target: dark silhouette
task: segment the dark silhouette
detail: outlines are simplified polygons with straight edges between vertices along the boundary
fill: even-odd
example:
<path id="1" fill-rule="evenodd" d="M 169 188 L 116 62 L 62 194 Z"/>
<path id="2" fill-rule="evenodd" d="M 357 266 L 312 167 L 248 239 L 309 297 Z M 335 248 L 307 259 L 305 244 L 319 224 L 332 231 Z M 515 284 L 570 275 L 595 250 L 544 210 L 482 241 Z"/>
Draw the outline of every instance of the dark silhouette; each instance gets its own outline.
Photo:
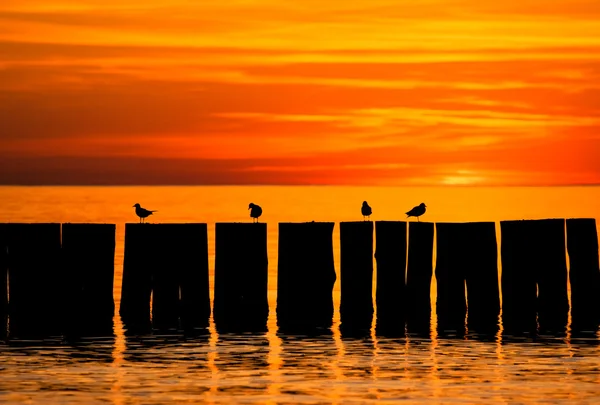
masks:
<path id="1" fill-rule="evenodd" d="M 258 222 L 258 218 L 262 215 L 262 208 L 259 206 L 253 203 L 250 203 L 249 206 L 249 210 L 251 210 L 250 215 L 253 219 L 253 222 Z"/>
<path id="2" fill-rule="evenodd" d="M 113 337 L 114 302 L 113 297 L 115 224 L 10 224 L 0 225 L 0 339 L 23 340 L 62 336 L 70 343 L 82 337 Z M 567 275 L 571 279 L 572 329 L 578 338 L 587 336 L 597 344 L 596 333 L 600 319 L 599 296 L 598 238 L 595 219 L 568 219 L 561 219 L 501 221 L 502 301 L 503 334 L 535 337 L 536 333 L 565 336 L 569 312 Z M 343 336 L 369 336 L 372 318 L 373 226 L 376 226 L 377 293 L 377 335 L 393 337 L 408 335 L 428 337 L 431 330 L 431 286 L 433 265 L 434 223 L 356 221 L 340 224 L 341 281 L 340 330 Z M 207 224 L 150 224 L 147 228 L 126 223 L 120 314 L 128 336 L 150 333 L 154 329 L 163 334 L 185 331 L 186 336 L 204 335 L 210 319 Z M 499 324 L 498 248 L 495 223 L 436 223 L 437 337 L 464 336 L 466 314 L 469 334 L 483 341 L 496 334 Z M 334 223 L 279 223 L 277 321 L 280 333 L 329 335 L 334 312 L 332 291 L 336 278 L 332 239 Z M 268 276 L 267 223 L 216 225 L 215 304 L 214 317 L 218 332 L 264 332 L 268 315 L 267 287 Z M 571 265 L 567 273 L 567 257 Z"/>
<path id="3" fill-rule="evenodd" d="M 209 293 L 207 224 L 153 224 L 147 227 L 140 227 L 135 224 L 125 224 L 125 243 L 120 312 L 124 325 L 129 334 L 146 333 L 153 329 L 161 331 L 172 330 L 180 325 L 187 331 L 208 326 L 211 311 Z"/>
<path id="4" fill-rule="evenodd" d="M 419 222 L 419 217 L 425 213 L 426 211 L 426 207 L 425 203 L 421 203 L 419 206 L 413 207 L 410 211 L 406 212 L 408 218 L 412 216 L 417 217 L 417 218 Z"/>
<path id="5" fill-rule="evenodd" d="M 154 212 L 157 212 L 157 210 L 148 210 L 141 207 L 139 203 L 136 203 L 133 207 L 137 208 L 136 209 L 135 211 L 137 216 L 140 217 L 140 223 L 143 223 L 148 216 L 153 215 Z"/>
<path id="6" fill-rule="evenodd" d="M 67 287 L 61 265 L 61 224 L 56 223 L 48 224 L 6 224 L 4 229 L 8 251 L 9 285 L 9 338 L 41 338 L 60 334 L 65 302 L 68 295 Z"/>
<path id="7" fill-rule="evenodd" d="M 595 219 L 567 219 L 567 247 L 570 264 L 570 271 L 571 299 L 572 331 L 597 331 L 600 321 L 600 282 L 598 239 Z"/>
<path id="8" fill-rule="evenodd" d="M 340 309 L 341 331 L 345 334 L 360 334 L 364 332 L 370 333 L 374 312 L 372 294 L 373 262 L 373 222 L 340 222 L 340 255 L 341 297 Z"/>
<path id="9" fill-rule="evenodd" d="M 399 221 L 377 221 L 375 225 L 376 251 L 375 255 L 377 268 L 376 275 L 376 294 L 377 316 L 376 333 L 381 336 L 403 336 L 405 332 L 406 309 L 410 303 L 406 302 L 405 274 L 407 254 L 407 223 Z"/>
<path id="10" fill-rule="evenodd" d="M 310 222 L 308 223 L 279 223 L 277 298 L 277 322 L 280 333 L 313 333 L 323 328 L 331 328 L 334 310 L 332 293 L 336 278 L 333 250 L 333 235 L 334 223 Z"/>
<path id="11" fill-rule="evenodd" d="M 269 313 L 268 298 L 268 263 L 267 240 L 267 224 L 229 223 L 216 223 L 215 251 L 214 320 L 218 332 L 266 332 Z"/>
<path id="12" fill-rule="evenodd" d="M 370 215 L 372 214 L 372 208 L 368 205 L 367 201 L 363 201 L 361 209 L 361 212 L 363 216 L 363 219 L 370 219 Z"/>
<path id="13" fill-rule="evenodd" d="M 431 291 L 431 284 L 433 269 L 433 255 L 434 227 L 433 223 L 409 223 L 409 236 L 407 260 L 406 281 L 405 288 L 407 305 L 405 309 L 407 328 L 408 333 L 429 333 L 430 329 L 431 311 L 430 295 Z"/>
<path id="14" fill-rule="evenodd" d="M 64 283 L 67 290 L 65 297 L 65 325 L 63 329 L 66 335 L 73 339 L 84 336 L 112 336 L 114 311 L 113 286 L 115 263 L 115 246 L 116 224 L 70 224 L 62 224 L 62 239 L 61 264 L 64 277 Z"/>
<path id="15" fill-rule="evenodd" d="M 435 270 L 437 285 L 437 326 L 439 336 L 449 334 L 464 335 L 467 310 L 467 298 L 469 303 L 468 316 L 469 332 L 474 332 L 488 334 L 497 332 L 498 318 L 500 311 L 497 256 L 497 246 L 494 222 L 482 222 L 478 223 L 436 223 L 437 256 Z M 465 298 L 465 283 L 467 296 Z"/>
<path id="16" fill-rule="evenodd" d="M 539 332 L 566 332 L 569 310 L 569 304 L 567 286 L 567 269 L 565 243 L 565 219 L 547 219 L 543 220 L 500 221 L 502 271 L 501 278 L 502 300 L 502 317 L 504 332 L 510 334 L 535 333 L 539 324 Z"/>

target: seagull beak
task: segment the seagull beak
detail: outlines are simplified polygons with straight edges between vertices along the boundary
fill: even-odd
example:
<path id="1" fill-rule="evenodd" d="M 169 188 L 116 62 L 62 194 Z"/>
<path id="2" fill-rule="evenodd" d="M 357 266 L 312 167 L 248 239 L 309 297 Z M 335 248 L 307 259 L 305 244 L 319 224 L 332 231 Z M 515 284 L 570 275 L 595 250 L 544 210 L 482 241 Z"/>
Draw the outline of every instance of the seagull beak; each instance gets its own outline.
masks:
<path id="1" fill-rule="evenodd" d="M 134 206 L 136 205 L 132 206 L 132 207 L 136 207 Z"/>

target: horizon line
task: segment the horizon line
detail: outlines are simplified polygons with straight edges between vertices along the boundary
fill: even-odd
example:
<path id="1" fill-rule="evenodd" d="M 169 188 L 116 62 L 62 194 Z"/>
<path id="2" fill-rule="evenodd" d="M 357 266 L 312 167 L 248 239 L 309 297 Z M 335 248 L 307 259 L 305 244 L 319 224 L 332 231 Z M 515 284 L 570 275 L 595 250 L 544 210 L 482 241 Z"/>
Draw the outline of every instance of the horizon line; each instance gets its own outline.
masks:
<path id="1" fill-rule="evenodd" d="M 407 185 L 385 185 L 379 184 L 375 185 L 355 184 L 337 184 L 333 183 L 329 184 L 291 184 L 283 183 L 279 184 L 267 183 L 233 183 L 211 184 L 190 183 L 178 184 L 168 183 L 146 184 L 132 183 L 122 184 L 116 183 L 96 184 L 74 183 L 33 183 L 29 184 L 17 183 L 0 183 L 0 187 L 367 187 L 390 188 L 555 188 L 578 187 L 600 187 L 600 183 L 540 185 L 541 184 L 508 184 L 504 185 L 500 184 L 487 185 L 481 184 L 447 184 L 427 185 L 423 184 Z"/>

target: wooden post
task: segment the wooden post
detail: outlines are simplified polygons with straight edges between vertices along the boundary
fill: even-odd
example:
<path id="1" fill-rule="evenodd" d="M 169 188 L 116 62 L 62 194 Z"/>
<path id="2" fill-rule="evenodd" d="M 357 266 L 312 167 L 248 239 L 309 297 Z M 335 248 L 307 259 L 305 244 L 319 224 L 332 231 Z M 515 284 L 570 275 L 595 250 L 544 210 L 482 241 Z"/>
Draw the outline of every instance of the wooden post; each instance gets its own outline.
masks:
<path id="1" fill-rule="evenodd" d="M 69 224 L 62 224 L 62 235 L 63 263 L 65 267 L 65 284 L 67 288 L 65 299 L 66 318 L 65 329 L 68 334 L 92 334 L 96 336 L 113 333 L 114 302 L 113 294 L 115 240 L 116 225 L 111 224 Z"/>
<path id="2" fill-rule="evenodd" d="M 502 270 L 502 307 L 504 329 L 509 333 L 532 332 L 536 330 L 536 306 L 538 306 L 540 330 L 565 331 L 568 313 L 566 259 L 564 229 L 564 219 L 549 219 L 530 221 L 501 221 L 502 238 L 501 242 Z"/>
<path id="3" fill-rule="evenodd" d="M 570 263 L 571 300 L 572 305 L 571 314 L 572 320 L 571 329 L 578 332 L 587 331 L 596 332 L 600 323 L 600 278 L 598 244 L 598 237 L 595 219 L 567 219 L 567 245 Z"/>
<path id="4" fill-rule="evenodd" d="M 405 286 L 407 254 L 407 222 L 376 221 L 376 250 L 375 255 L 377 266 L 376 300 L 377 306 L 376 328 L 377 334 L 405 334 Z"/>
<path id="5" fill-rule="evenodd" d="M 187 329 L 207 327 L 209 322 L 210 314 L 210 303 L 208 279 L 208 258 L 207 225 L 203 224 L 186 223 L 184 224 L 161 224 L 151 225 L 157 228 L 156 250 L 152 252 L 153 264 L 151 268 L 152 280 L 152 324 L 154 329 L 165 330 L 178 328 L 180 316 L 182 321 L 181 326 Z"/>
<path id="6" fill-rule="evenodd" d="M 8 250 L 9 287 L 9 303 L 10 337 L 40 337 L 58 335 L 62 332 L 62 327 L 64 287 L 64 275 L 60 264 L 61 242 L 61 224 L 7 224 Z"/>
<path id="7" fill-rule="evenodd" d="M 279 232 L 277 318 L 280 331 L 299 332 L 305 332 L 320 328 L 331 328 L 333 317 L 333 302 L 332 291 L 336 278 L 333 254 L 333 242 L 332 238 L 334 223 L 279 223 Z"/>
<path id="8" fill-rule="evenodd" d="M 496 234 L 496 224 L 492 222 L 467 223 L 468 233 L 466 234 L 468 238 L 463 245 L 467 248 L 465 266 L 468 308 L 468 326 L 470 331 L 489 334 L 495 334 L 499 328 L 500 300 L 498 264 L 498 248 Z"/>
<path id="9" fill-rule="evenodd" d="M 150 323 L 150 297 L 152 293 L 152 327 L 162 330 L 179 328 L 180 308 L 185 328 L 208 326 L 210 310 L 208 278 L 207 224 L 126 224 L 125 251 L 121 313 L 124 322 L 136 329 L 147 329 Z"/>
<path id="10" fill-rule="evenodd" d="M 535 235 L 532 248 L 537 254 L 535 261 L 537 271 L 536 278 L 538 286 L 538 315 L 539 327 L 541 331 L 559 332 L 566 333 L 569 310 L 566 255 L 565 224 L 565 219 L 549 219 L 535 222 Z"/>
<path id="11" fill-rule="evenodd" d="M 537 289 L 535 269 L 535 253 L 531 249 L 533 234 L 532 229 L 532 221 L 501 221 L 501 251 L 502 273 L 501 281 L 502 289 L 502 321 L 505 332 L 510 333 L 531 332 L 536 330 L 536 305 Z"/>
<path id="12" fill-rule="evenodd" d="M 125 327 L 129 333 L 146 332 L 151 328 L 150 307 L 150 300 L 152 292 L 152 274 L 151 270 L 154 264 L 154 253 L 160 248 L 156 241 L 158 228 L 153 224 L 146 224 L 128 223 L 125 227 L 125 240 L 123 274 L 120 308 L 120 314 Z"/>
<path id="13" fill-rule="evenodd" d="M 251 332 L 266 331 L 269 312 L 268 301 L 268 267 L 267 244 L 267 223 L 216 223 L 215 287 L 214 310 L 214 319 L 216 327 L 220 331 Z"/>
<path id="14" fill-rule="evenodd" d="M 406 291 L 407 295 L 406 309 L 407 327 L 408 332 L 428 333 L 430 329 L 431 315 L 431 281 L 433 270 L 433 238 L 434 230 L 433 223 L 419 222 L 410 222 L 409 230 L 408 258 Z"/>
<path id="15" fill-rule="evenodd" d="M 441 332 L 456 331 L 461 335 L 465 330 L 466 303 L 465 296 L 465 282 L 467 287 L 468 303 L 468 317 L 469 329 L 479 332 L 493 333 L 497 330 L 500 310 L 497 259 L 497 247 L 494 222 L 487 223 L 436 223 L 437 237 L 437 259 L 436 263 L 438 328 Z"/>
<path id="16" fill-rule="evenodd" d="M 368 221 L 340 223 L 341 257 L 341 300 L 340 311 L 341 323 L 340 328 L 347 332 L 370 332 L 373 316 L 373 296 L 372 292 L 373 268 L 373 222 Z"/>
<path id="17" fill-rule="evenodd" d="M 173 229 L 173 248 L 175 253 L 172 258 L 173 267 L 177 269 L 178 283 L 180 287 L 181 323 L 184 329 L 206 328 L 209 324 L 211 310 L 209 280 L 208 237 L 207 224 L 203 223 L 174 225 L 178 229 Z"/>
<path id="18" fill-rule="evenodd" d="M 435 273 L 437 282 L 437 300 L 436 305 L 438 330 L 442 333 L 453 332 L 463 336 L 465 332 L 466 310 L 465 287 L 465 272 L 464 263 L 468 254 L 465 250 L 463 244 L 468 231 L 463 224 L 437 223 L 436 227 L 437 235 L 437 256 Z"/>
<path id="19" fill-rule="evenodd" d="M 7 224 L 0 224 L 0 339 L 4 340 L 7 335 L 8 304 L 8 284 L 7 279 L 8 275 L 7 230 Z"/>

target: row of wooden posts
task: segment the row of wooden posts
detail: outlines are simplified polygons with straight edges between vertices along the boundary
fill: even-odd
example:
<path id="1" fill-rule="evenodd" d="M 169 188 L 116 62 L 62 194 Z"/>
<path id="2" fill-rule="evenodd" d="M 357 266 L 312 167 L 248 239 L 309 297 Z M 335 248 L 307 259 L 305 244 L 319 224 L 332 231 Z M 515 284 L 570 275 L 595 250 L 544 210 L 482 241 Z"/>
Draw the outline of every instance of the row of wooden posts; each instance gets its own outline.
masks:
<path id="1" fill-rule="evenodd" d="M 439 331 L 464 331 L 465 327 L 478 332 L 497 331 L 501 309 L 503 329 L 510 334 L 537 330 L 563 332 L 569 315 L 568 274 L 571 288 L 571 325 L 574 330 L 596 330 L 600 321 L 600 278 L 596 224 L 594 219 L 567 219 L 545 220 L 501 221 L 501 284 L 498 280 L 496 223 L 436 223 L 437 249 L 435 272 L 437 283 L 437 318 Z M 114 312 L 113 289 L 116 226 L 111 224 L 0 224 L 0 315 L 11 336 L 99 333 L 112 329 Z M 375 222 L 376 249 L 374 254 L 374 222 L 344 222 L 340 224 L 341 252 L 341 329 L 347 331 L 368 331 L 371 327 L 374 314 L 372 291 L 374 257 L 376 264 L 376 331 L 383 333 L 429 330 L 431 317 L 430 290 L 433 271 L 434 223 L 419 222 L 401 222 Z M 206 328 L 211 316 L 207 224 L 126 224 L 120 316 L 129 331 Z M 277 323 L 281 332 L 302 333 L 331 326 L 334 310 L 332 292 L 336 277 L 333 252 L 333 223 L 279 223 L 277 298 Z M 213 317 L 218 330 L 242 332 L 265 330 L 269 312 L 267 288 L 268 280 L 267 224 L 217 223 Z M 567 273 L 567 251 L 571 270 Z"/>

